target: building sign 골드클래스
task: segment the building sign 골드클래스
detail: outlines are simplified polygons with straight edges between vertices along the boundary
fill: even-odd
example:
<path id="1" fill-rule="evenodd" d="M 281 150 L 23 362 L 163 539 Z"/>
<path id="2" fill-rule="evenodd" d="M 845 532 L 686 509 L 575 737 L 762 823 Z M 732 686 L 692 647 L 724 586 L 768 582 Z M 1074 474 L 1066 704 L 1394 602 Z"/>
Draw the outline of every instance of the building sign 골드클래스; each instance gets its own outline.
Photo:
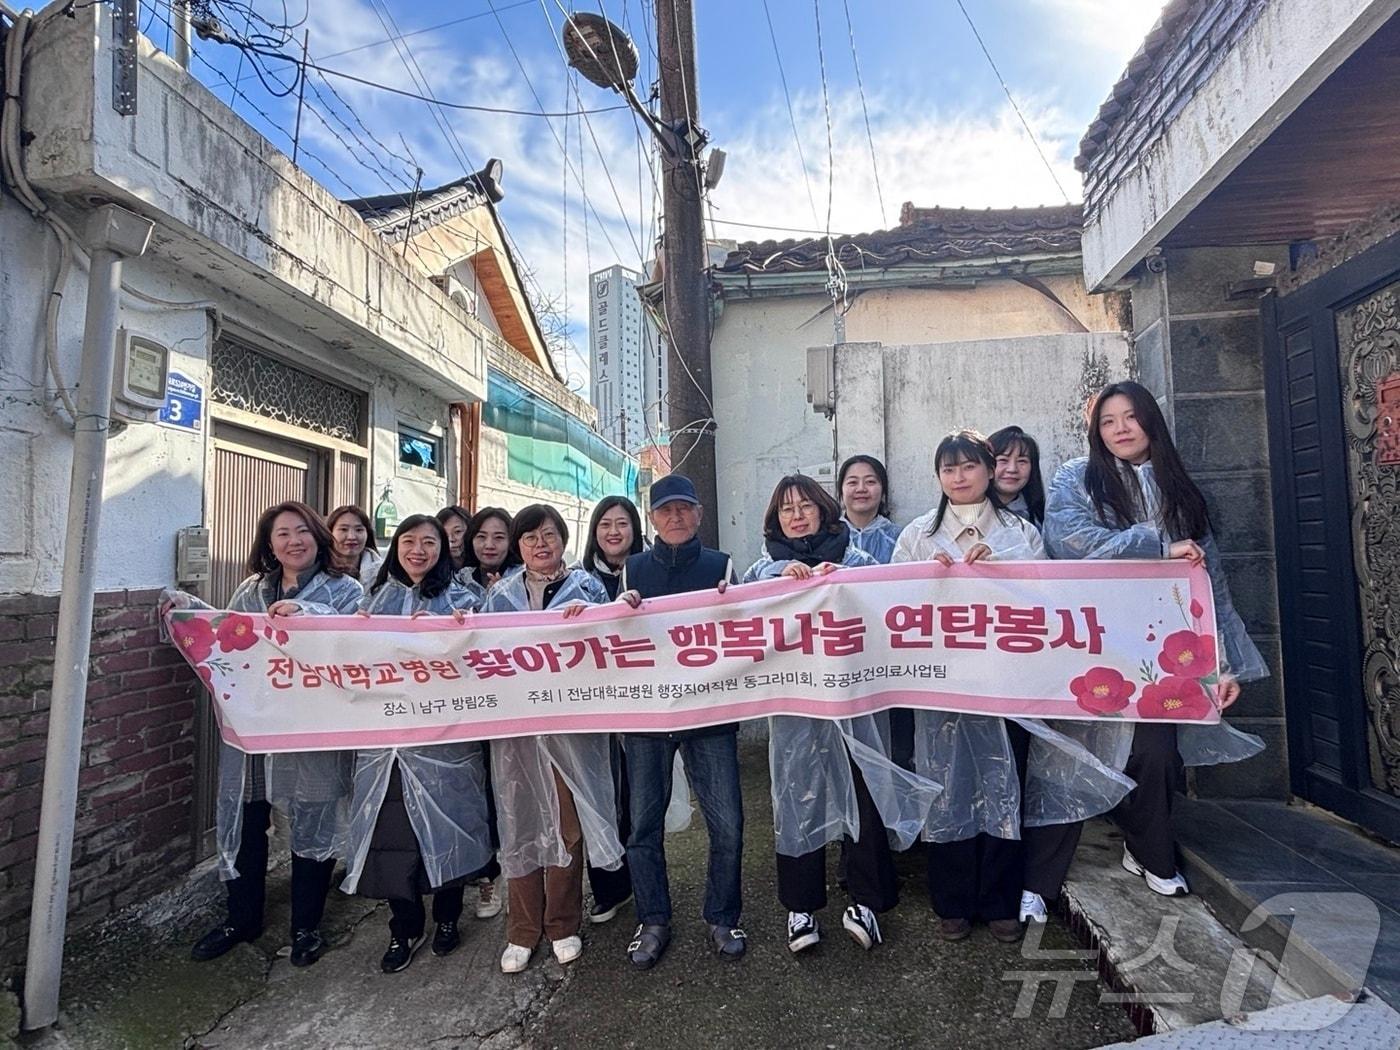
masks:
<path id="1" fill-rule="evenodd" d="M 165 404 L 160 410 L 158 421 L 164 425 L 198 432 L 202 430 L 203 391 L 201 386 L 181 373 L 172 370 L 167 376 L 167 396 Z"/>

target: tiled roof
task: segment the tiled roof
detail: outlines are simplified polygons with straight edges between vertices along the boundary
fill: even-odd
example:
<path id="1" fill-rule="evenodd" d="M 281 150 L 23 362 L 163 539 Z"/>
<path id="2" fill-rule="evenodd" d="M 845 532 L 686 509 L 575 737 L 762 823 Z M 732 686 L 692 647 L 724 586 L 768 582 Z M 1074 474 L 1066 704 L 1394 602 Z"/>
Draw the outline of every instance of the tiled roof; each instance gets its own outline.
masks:
<path id="1" fill-rule="evenodd" d="M 1091 218 L 1108 186 L 1150 147 L 1231 52 L 1237 40 L 1267 6 L 1269 0 L 1169 0 L 1081 139 L 1074 166 L 1085 175 L 1085 203 Z"/>
<path id="2" fill-rule="evenodd" d="M 411 192 L 388 194 L 342 201 L 359 213 L 368 225 L 383 236 L 391 239 L 403 236 L 408 230 L 410 214 L 414 233 L 444 221 L 489 201 L 494 203 L 502 199 L 502 193 L 493 176 L 491 165 L 498 162 L 490 162 L 482 170 L 436 188 L 419 191 L 415 202 Z"/>
<path id="3" fill-rule="evenodd" d="M 833 236 L 837 257 L 846 269 L 893 267 L 965 260 L 1073 252 L 1079 251 L 1083 209 L 1077 205 L 982 210 L 916 207 L 906 202 L 901 213 L 901 224 L 893 229 L 851 236 Z M 826 270 L 827 240 L 819 236 L 811 239 L 741 243 L 718 269 L 719 273 L 768 274 Z"/>

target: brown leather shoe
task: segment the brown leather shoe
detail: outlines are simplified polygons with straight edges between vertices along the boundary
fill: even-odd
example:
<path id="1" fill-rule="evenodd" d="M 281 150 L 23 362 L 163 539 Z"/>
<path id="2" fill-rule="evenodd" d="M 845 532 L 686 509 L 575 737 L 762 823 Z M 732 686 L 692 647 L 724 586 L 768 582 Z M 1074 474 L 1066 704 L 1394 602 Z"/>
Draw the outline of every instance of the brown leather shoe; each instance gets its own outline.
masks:
<path id="1" fill-rule="evenodd" d="M 997 941 L 1005 943 L 1014 943 L 1020 941 L 1024 934 L 1024 930 L 1020 922 L 1015 919 L 990 920 L 988 926 L 991 934 Z"/>
<path id="2" fill-rule="evenodd" d="M 967 938 L 971 934 L 972 926 L 970 920 L 959 918 L 945 918 L 940 920 L 939 932 L 943 939 L 949 941 L 959 941 Z"/>

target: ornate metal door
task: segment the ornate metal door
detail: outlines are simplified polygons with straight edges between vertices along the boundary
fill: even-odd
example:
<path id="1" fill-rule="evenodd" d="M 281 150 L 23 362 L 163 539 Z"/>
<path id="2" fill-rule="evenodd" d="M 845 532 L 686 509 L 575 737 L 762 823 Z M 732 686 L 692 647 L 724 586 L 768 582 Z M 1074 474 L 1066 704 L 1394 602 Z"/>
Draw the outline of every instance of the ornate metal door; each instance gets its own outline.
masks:
<path id="1" fill-rule="evenodd" d="M 1350 492 L 1351 527 L 1360 612 L 1361 641 L 1363 645 L 1362 682 L 1366 707 L 1367 747 L 1371 783 L 1375 788 L 1400 798 L 1400 280 L 1337 312 L 1337 329 Z"/>
<path id="2" fill-rule="evenodd" d="M 1290 770 L 1293 792 L 1400 842 L 1400 239 L 1399 235 L 1366 250 L 1288 294 L 1265 300 L 1266 370 Z"/>

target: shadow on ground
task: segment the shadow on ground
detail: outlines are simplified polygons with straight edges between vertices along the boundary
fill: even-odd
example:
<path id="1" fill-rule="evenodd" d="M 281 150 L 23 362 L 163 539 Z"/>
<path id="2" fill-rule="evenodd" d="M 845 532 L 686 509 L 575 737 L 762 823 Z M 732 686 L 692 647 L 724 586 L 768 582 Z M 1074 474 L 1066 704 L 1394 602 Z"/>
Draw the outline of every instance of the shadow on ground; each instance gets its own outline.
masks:
<path id="1" fill-rule="evenodd" d="M 61 1025 L 36 1041 L 37 1047 L 114 1050 L 157 1048 L 360 1048 L 432 1046 L 507 1050 L 511 1048 L 763 1046 L 767 1047 L 842 1047 L 1075 1048 L 1104 1046 L 1135 1034 L 1122 1008 L 1098 1002 L 1103 987 L 1081 961 L 1023 959 L 1021 946 L 996 944 L 983 928 L 959 945 L 941 942 L 924 892 L 919 857 L 904 856 L 903 904 L 881 920 L 887 942 L 868 955 L 839 928 L 844 897 L 835 887 L 823 919 L 824 943 L 798 958 L 786 950 L 785 914 L 776 900 L 766 756 L 763 746 L 746 746 L 743 753 L 746 829 L 744 894 L 749 953 L 740 963 L 723 962 L 710 952 L 699 914 L 707 840 L 698 814 L 690 831 L 667 838 L 676 916 L 675 938 L 663 962 L 651 973 L 634 973 L 624 958 L 635 920 L 630 906 L 610 925 L 585 929 L 585 955 L 566 970 L 541 950 L 526 974 L 510 977 L 498 972 L 504 920 L 464 921 L 462 948 L 442 960 L 423 950 L 408 970 L 388 977 L 377 970 L 387 938 L 387 914 L 373 903 L 333 893 L 325 928 L 337 947 L 312 968 L 295 970 L 278 951 L 285 944 L 288 912 L 285 868 L 271 876 L 267 934 L 213 963 L 197 964 L 188 960 L 189 943 L 220 915 L 215 901 L 178 921 L 137 923 L 74 939 L 67 962 Z M 1066 1010 L 1053 1009 L 1051 986 L 1043 987 L 1028 1017 L 1014 1017 L 1022 984 L 1006 975 L 1027 970 L 1077 974 Z M 1052 919 L 1040 949 L 1075 948 L 1065 928 Z"/>

